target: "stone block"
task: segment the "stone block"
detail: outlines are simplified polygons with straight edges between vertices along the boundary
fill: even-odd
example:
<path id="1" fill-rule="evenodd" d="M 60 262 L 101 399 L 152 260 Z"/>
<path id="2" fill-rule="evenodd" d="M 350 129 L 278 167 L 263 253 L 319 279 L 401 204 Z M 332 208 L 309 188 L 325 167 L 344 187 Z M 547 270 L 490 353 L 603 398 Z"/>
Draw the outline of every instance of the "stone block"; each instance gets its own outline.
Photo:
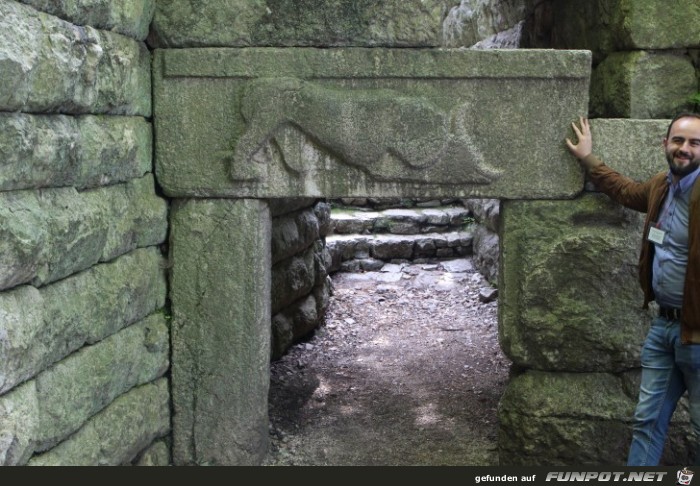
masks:
<path id="1" fill-rule="evenodd" d="M 558 0 L 550 8 L 552 34 L 546 39 L 549 47 L 561 49 L 588 49 L 599 54 L 601 58 L 612 51 L 630 51 L 644 49 L 663 50 L 686 47 L 700 47 L 700 8 L 695 0 L 678 0 L 672 4 L 663 0 L 595 0 L 583 2 L 575 0 Z"/>
<path id="2" fill-rule="evenodd" d="M 633 51 L 612 53 L 594 70 L 591 80 L 591 96 L 590 115 L 594 117 L 646 119 L 651 118 L 671 118 L 681 111 L 686 111 L 693 106 L 687 99 L 698 91 L 698 81 L 692 59 L 685 54 L 673 52 L 660 52 Z"/>
<path id="3" fill-rule="evenodd" d="M 319 324 L 324 316 L 330 304 L 330 299 L 332 291 L 332 281 L 329 276 L 325 276 L 319 284 L 314 287 L 313 293 L 317 306 L 316 312 L 319 317 L 320 315 Z"/>
<path id="4" fill-rule="evenodd" d="M 92 346 L 85 347 L 36 377 L 36 382 L 40 411 L 40 432 L 37 450 L 46 450 L 80 428 L 87 419 L 102 409 L 120 395 L 134 386 L 149 382 L 163 375 L 169 366 L 169 330 L 164 314 L 154 314 Z"/>
<path id="5" fill-rule="evenodd" d="M 282 198 L 280 199 L 271 199 L 267 201 L 271 215 L 273 219 L 291 213 L 311 207 L 316 199 L 312 198 Z"/>
<path id="6" fill-rule="evenodd" d="M 151 116 L 151 87 L 150 54 L 144 43 L 115 33 L 97 30 L 91 27 L 74 25 L 14 1 L 0 0 L 0 111 L 22 111 L 35 113 L 94 114 L 100 113 Z"/>
<path id="7" fill-rule="evenodd" d="M 37 438 L 40 433 L 40 422 L 39 401 L 35 381 L 30 381 L 19 386 L 10 392 L 0 397 L 0 465 L 5 466 L 24 465 L 31 456 L 35 449 Z"/>
<path id="8" fill-rule="evenodd" d="M 444 236 L 448 247 L 471 247 L 473 242 L 473 233 L 469 231 L 459 231 L 461 232 L 449 233 Z"/>
<path id="9" fill-rule="evenodd" d="M 415 257 L 430 257 L 435 256 L 436 246 L 432 237 L 421 239 L 416 240 L 415 245 Z"/>
<path id="10" fill-rule="evenodd" d="M 0 193 L 0 255 L 0 290 L 31 282 L 36 286 L 66 277 L 72 273 L 88 268 L 99 261 L 107 236 L 109 222 L 100 218 L 104 210 L 99 202 L 88 201 L 72 188 Z M 104 195 L 109 190 L 100 190 Z"/>
<path id="11" fill-rule="evenodd" d="M 371 211 L 358 211 L 342 209 L 337 209 L 332 212 L 333 233 L 338 234 L 367 234 L 371 232 L 380 231 L 384 230 L 386 225 L 386 219 L 380 219 L 380 213 Z"/>
<path id="12" fill-rule="evenodd" d="M 137 387 L 120 396 L 103 410 L 92 417 L 76 433 L 47 452 L 33 457 L 27 464 L 30 466 L 118 466 L 129 462 L 143 449 L 156 439 L 165 435 L 170 431 L 170 397 L 166 378 Z"/>
<path id="13" fill-rule="evenodd" d="M 501 256 L 500 261 L 499 288 L 502 292 L 499 307 L 499 335 L 502 349 L 517 365 L 541 370 L 562 371 L 619 371 L 639 366 L 639 353 L 648 323 L 645 312 L 641 308 L 643 298 L 637 278 L 638 247 L 641 236 L 643 219 L 641 214 L 626 209 L 600 194 L 588 194 L 573 201 L 505 201 L 502 206 Z"/>
<path id="14" fill-rule="evenodd" d="M 499 405 L 499 459 L 501 463 L 514 466 L 575 465 L 624 465 L 631 437 L 630 421 L 634 410 L 636 399 L 621 379 L 611 374 L 595 373 L 547 373 L 530 371 L 510 380 Z"/>
<path id="15" fill-rule="evenodd" d="M 31 380 L 0 397 L 0 436 L 3 440 L 0 455 L 5 457 L 5 464 L 24 464 L 32 453 L 48 450 L 77 431 L 94 415 L 102 410 L 119 396 L 133 387 L 152 381 L 161 376 L 169 366 L 169 332 L 164 316 L 155 314 L 92 346 L 86 347 L 71 355 Z"/>
<path id="16" fill-rule="evenodd" d="M 326 245 L 324 240 L 318 239 L 313 243 L 314 253 L 314 272 L 316 273 L 315 284 L 318 285 L 328 274 L 328 269 L 331 264 L 331 259 L 330 252 Z"/>
<path id="17" fill-rule="evenodd" d="M 284 259 L 301 252 L 320 237 L 319 226 L 319 222 L 312 208 L 273 219 L 272 226 L 272 239 L 271 243 L 272 263 L 274 264 Z"/>
<path id="18" fill-rule="evenodd" d="M 171 286 L 173 321 L 172 357 L 173 435 L 173 464 L 258 465 L 267 451 L 268 437 L 267 397 L 269 386 L 270 333 L 270 247 L 271 225 L 268 206 L 260 200 L 206 200 L 177 201 L 174 205 L 171 218 L 171 255 L 173 263 Z"/>
<path id="19" fill-rule="evenodd" d="M 265 198 L 304 197 L 350 198 L 355 197 L 462 197 L 547 198 L 571 197 L 582 189 L 583 172 L 573 164 L 561 164 L 561 160 L 572 160 L 562 141 L 572 120 L 587 113 L 591 52 L 577 51 L 531 50 L 243 48 L 239 49 L 174 49 L 157 51 L 154 63 L 154 103 L 156 131 L 156 168 L 159 181 L 170 196 L 244 197 Z M 518 147 L 519 164 L 512 164 L 512 147 Z M 509 143 L 504 144 L 502 133 L 508 133 Z"/>
<path id="20" fill-rule="evenodd" d="M 149 176 L 122 184 L 80 192 L 72 188 L 47 189 L 38 191 L 16 191 L 0 193 L 0 290 L 26 283 L 38 286 L 66 277 L 102 261 L 109 261 L 138 247 L 152 246 L 164 241 L 167 230 L 167 203 L 155 194 L 153 176 Z"/>
<path id="21" fill-rule="evenodd" d="M 638 373 L 615 375 L 604 373 L 555 373 L 528 371 L 510 380 L 499 405 L 499 462 L 513 466 L 546 466 L 625 465 L 631 438 L 631 424 L 638 393 Z M 691 464 L 692 439 L 688 433 L 689 427 L 686 404 L 682 401 L 672 420 L 669 436 L 661 464 Z"/>
<path id="22" fill-rule="evenodd" d="M 443 0 L 391 0 L 380 2 L 361 0 L 350 2 L 339 0 L 279 0 L 272 2 L 257 0 L 200 0 L 195 5 L 187 0 L 158 1 L 149 43 L 155 47 L 233 46 L 269 46 L 394 46 L 398 47 L 417 46 L 424 47 L 441 45 L 442 39 L 442 22 L 448 9 L 455 2 Z"/>
<path id="23" fill-rule="evenodd" d="M 64 0 L 60 1 L 50 0 L 18 0 L 24 3 L 30 5 L 39 10 L 54 15 L 78 25 L 87 25 L 97 28 L 117 32 L 144 41 L 149 31 L 149 25 L 153 17 L 156 0 L 131 0 L 115 2 L 111 0 Z"/>
<path id="24" fill-rule="evenodd" d="M 360 264 L 360 260 L 353 260 L 349 261 L 341 262 L 339 270 L 343 272 L 353 273 L 357 273 L 361 271 Z"/>
<path id="25" fill-rule="evenodd" d="M 476 222 L 493 232 L 498 232 L 499 228 L 500 204 L 502 203 L 497 199 L 472 199 L 464 201 L 464 204 L 473 217 Z M 596 151 L 600 144 L 597 133 L 594 134 L 596 147 Z M 591 122 L 594 124 L 604 120 L 596 120 Z M 465 215 L 465 218 L 469 216 Z"/>
<path id="26" fill-rule="evenodd" d="M 319 233 L 323 238 L 332 232 L 331 206 L 328 202 L 324 201 L 318 201 L 314 206 L 314 213 L 319 223 Z"/>
<path id="27" fill-rule="evenodd" d="M 692 0 L 678 0 L 673 4 L 660 0 L 621 0 L 619 9 L 625 14 L 618 35 L 622 38 L 618 45 L 623 49 L 670 49 L 682 47 L 700 47 L 700 5 Z"/>
<path id="28" fill-rule="evenodd" d="M 294 318 L 294 325 L 295 339 L 299 339 L 307 334 L 315 328 L 319 322 L 320 317 L 317 311 L 318 305 L 313 294 L 310 294 L 299 302 L 295 307 L 293 314 Z"/>
<path id="29" fill-rule="evenodd" d="M 407 237 L 388 235 L 386 237 L 370 239 L 371 247 L 370 255 L 374 258 L 382 260 L 388 260 L 396 258 L 403 259 L 410 259 L 413 257 L 414 243 L 414 237 Z"/>
<path id="30" fill-rule="evenodd" d="M 152 134 L 151 125 L 140 117 L 87 116 L 74 117 L 62 115 L 35 115 L 16 113 L 0 113 L 0 191 L 49 187 L 71 186 L 82 189 L 118 183 L 141 177 L 151 171 Z"/>
<path id="31" fill-rule="evenodd" d="M 273 317 L 272 322 L 273 348 L 271 356 L 273 360 L 281 357 L 287 349 L 304 336 L 317 327 L 322 316 L 318 311 L 324 308 L 317 300 L 314 292 L 298 300 Z M 322 289 L 323 283 L 319 288 L 320 295 L 323 295 Z"/>
<path id="32" fill-rule="evenodd" d="M 365 258 L 369 256 L 372 244 L 372 237 L 354 237 L 350 235 L 352 239 L 351 243 L 344 249 L 343 254 L 344 256 L 350 254 L 349 258 Z"/>
<path id="33" fill-rule="evenodd" d="M 644 181 L 658 172 L 669 170 L 665 158 L 662 141 L 666 134 L 670 120 L 594 119 L 591 123 L 591 131 L 594 142 L 594 151 L 608 166 L 637 181 Z"/>
<path id="34" fill-rule="evenodd" d="M 274 315 L 271 322 L 271 359 L 276 360 L 282 357 L 287 349 L 294 343 L 294 326 L 292 318 L 284 311 Z"/>
<path id="35" fill-rule="evenodd" d="M 490 231 L 486 226 L 477 226 L 474 230 L 473 235 L 472 250 L 474 263 L 479 272 L 490 282 L 494 284 L 498 282 L 500 254 L 500 250 L 499 237 L 497 233 Z"/>
<path id="36" fill-rule="evenodd" d="M 403 235 L 410 235 L 415 234 L 420 232 L 420 223 L 413 221 L 389 221 L 386 229 L 390 234 Z"/>
<path id="37" fill-rule="evenodd" d="M 168 208 L 166 200 L 156 195 L 154 177 L 150 174 L 140 179 L 135 179 L 127 183 L 114 186 L 112 198 L 104 202 L 111 213 L 109 218 L 110 224 L 105 244 L 101 257 L 101 261 L 108 261 L 135 248 L 156 245 L 164 242 L 167 234 L 167 226 Z M 95 199 L 101 196 L 99 190 L 94 190 L 84 193 Z"/>
<path id="38" fill-rule="evenodd" d="M 439 234 L 433 234 L 429 235 L 425 235 L 425 236 L 430 237 L 432 237 L 436 248 L 447 248 L 449 245 L 445 235 Z"/>
<path id="39" fill-rule="evenodd" d="M 446 226 L 450 224 L 451 219 L 449 213 L 445 211 L 441 211 L 436 209 L 426 209 L 421 211 L 425 218 L 425 223 L 431 225 Z"/>
<path id="40" fill-rule="evenodd" d="M 0 393 L 7 391 L 17 384 L 32 377 L 85 344 L 93 344 L 146 316 L 164 305 L 167 291 L 164 270 L 164 260 L 156 248 L 136 250 L 110 263 L 98 265 L 78 274 L 39 289 L 29 286 L 21 286 L 0 294 L 0 320 L 3 324 L 3 336 L 0 340 Z"/>
<path id="41" fill-rule="evenodd" d="M 455 250 L 452 248 L 438 248 L 436 251 L 436 257 L 439 258 L 451 258 L 455 256 Z"/>
<path id="42" fill-rule="evenodd" d="M 310 246 L 303 254 L 297 255 L 280 262 L 272 267 L 271 287 L 272 291 L 271 300 L 271 310 L 273 314 L 278 312 L 296 300 L 309 293 L 316 282 L 316 261 L 315 257 L 316 249 Z"/>

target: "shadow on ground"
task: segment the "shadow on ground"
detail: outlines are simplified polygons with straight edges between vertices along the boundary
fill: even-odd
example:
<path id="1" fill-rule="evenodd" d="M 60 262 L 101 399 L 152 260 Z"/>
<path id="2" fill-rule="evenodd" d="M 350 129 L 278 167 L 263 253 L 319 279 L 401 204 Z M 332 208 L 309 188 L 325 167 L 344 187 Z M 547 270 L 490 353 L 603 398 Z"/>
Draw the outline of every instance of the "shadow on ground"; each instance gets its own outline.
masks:
<path id="1" fill-rule="evenodd" d="M 307 341 L 297 344 L 282 358 L 271 365 L 270 415 L 271 447 L 265 465 L 497 465 L 497 407 L 506 383 L 510 363 L 500 350 L 497 340 L 497 301 L 483 302 L 491 287 L 474 269 L 469 258 L 436 263 L 387 265 L 380 272 L 344 273 L 334 275 L 334 292 L 325 322 Z"/>

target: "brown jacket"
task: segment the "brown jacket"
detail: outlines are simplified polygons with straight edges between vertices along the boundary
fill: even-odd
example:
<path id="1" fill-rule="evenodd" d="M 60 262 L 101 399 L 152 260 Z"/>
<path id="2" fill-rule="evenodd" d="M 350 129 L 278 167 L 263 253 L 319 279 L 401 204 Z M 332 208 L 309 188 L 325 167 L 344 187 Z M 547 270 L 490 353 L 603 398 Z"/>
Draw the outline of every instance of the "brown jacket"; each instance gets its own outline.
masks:
<path id="1" fill-rule="evenodd" d="M 654 245 L 647 240 L 650 223 L 657 220 L 660 209 L 668 190 L 666 172 L 660 172 L 642 184 L 621 175 L 604 164 L 589 170 L 590 178 L 599 190 L 621 204 L 634 210 L 646 213 L 639 263 L 639 277 L 644 296 L 644 308 L 648 308 L 648 303 L 655 300 L 651 282 Z M 688 264 L 686 270 L 681 318 L 681 339 L 684 344 L 700 344 L 700 178 L 698 178 L 692 189 L 689 208 L 689 247 Z"/>

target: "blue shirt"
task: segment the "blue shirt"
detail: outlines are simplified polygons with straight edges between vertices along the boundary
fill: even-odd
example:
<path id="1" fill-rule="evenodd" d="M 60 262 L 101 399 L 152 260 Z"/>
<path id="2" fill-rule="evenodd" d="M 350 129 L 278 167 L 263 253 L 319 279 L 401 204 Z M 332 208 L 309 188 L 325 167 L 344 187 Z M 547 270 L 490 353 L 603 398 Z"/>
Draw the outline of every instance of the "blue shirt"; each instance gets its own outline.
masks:
<path id="1" fill-rule="evenodd" d="M 691 190 L 700 173 L 700 167 L 693 172 L 680 179 L 678 183 L 673 184 L 670 171 L 668 175 L 669 190 L 660 212 L 656 226 L 666 233 L 662 244 L 655 244 L 653 267 L 652 285 L 657 303 L 662 306 L 678 308 L 682 308 L 684 280 L 688 259 L 688 241 L 689 205 Z"/>

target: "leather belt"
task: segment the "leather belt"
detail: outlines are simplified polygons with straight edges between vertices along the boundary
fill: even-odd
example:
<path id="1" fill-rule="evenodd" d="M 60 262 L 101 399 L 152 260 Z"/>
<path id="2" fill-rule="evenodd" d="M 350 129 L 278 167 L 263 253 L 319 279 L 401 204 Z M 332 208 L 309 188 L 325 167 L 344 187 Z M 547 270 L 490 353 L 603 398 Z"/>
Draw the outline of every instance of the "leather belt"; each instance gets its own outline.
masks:
<path id="1" fill-rule="evenodd" d="M 669 320 L 680 320 L 681 316 L 681 309 L 674 308 L 668 307 L 659 307 L 659 316 L 665 318 Z"/>

